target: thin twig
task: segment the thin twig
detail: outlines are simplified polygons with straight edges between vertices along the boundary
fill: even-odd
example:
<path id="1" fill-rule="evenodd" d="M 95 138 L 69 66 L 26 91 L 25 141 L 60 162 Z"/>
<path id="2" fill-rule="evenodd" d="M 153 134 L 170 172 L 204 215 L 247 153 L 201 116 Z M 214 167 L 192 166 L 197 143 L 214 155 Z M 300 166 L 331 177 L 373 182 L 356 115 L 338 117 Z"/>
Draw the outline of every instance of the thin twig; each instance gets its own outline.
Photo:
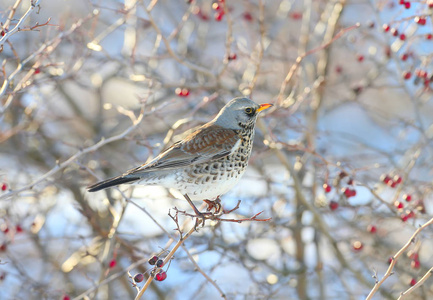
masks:
<path id="1" fill-rule="evenodd" d="M 384 275 L 381 280 L 376 282 L 373 288 L 368 295 L 366 299 L 366 300 L 370 300 L 378 290 L 379 288 L 389 276 L 391 276 L 394 267 L 396 263 L 398 258 L 405 252 L 414 241 L 418 234 L 427 227 L 433 224 L 433 218 L 418 228 L 404 246 L 392 257 L 391 262 L 388 268 L 388 269 Z"/>
<path id="2" fill-rule="evenodd" d="M 33 11 L 35 8 L 39 6 L 40 0 L 32 0 L 29 7 L 22 17 L 21 17 L 16 25 L 11 29 L 6 32 L 2 38 L 0 38 L 0 49 L 8 39 L 14 34 L 19 31 L 21 26 L 30 15 Z M 21 0 L 18 0 L 13 7 L 5 24 L 5 28 L 7 29 L 19 4 L 20 4 Z"/>
<path id="3" fill-rule="evenodd" d="M 141 122 L 144 118 L 145 115 L 150 114 L 155 111 L 153 110 L 148 113 L 141 112 L 138 118 L 133 122 L 132 126 L 128 127 L 126 130 L 119 134 L 106 139 L 102 138 L 99 142 L 89 147 L 79 151 L 73 155 L 65 161 L 57 165 L 36 180 L 29 184 L 16 190 L 11 190 L 7 193 L 1 196 L 0 195 L 0 200 L 8 198 L 20 193 L 26 190 L 31 189 L 35 186 L 49 177 L 55 174 L 69 165 L 83 155 L 88 153 L 93 152 L 106 145 L 115 141 L 122 139 L 136 128 Z"/>
<path id="4" fill-rule="evenodd" d="M 309 55 L 310 55 L 329 46 L 330 45 L 336 40 L 340 38 L 346 33 L 360 26 L 360 24 L 356 24 L 349 27 L 343 29 L 339 32 L 329 41 L 323 44 L 316 48 L 312 49 L 297 57 L 297 58 L 295 62 L 292 66 L 281 85 L 277 100 L 278 105 L 281 105 L 283 100 L 282 97 L 287 85 L 291 80 L 303 59 Z"/>
<path id="5" fill-rule="evenodd" d="M 419 287 L 432 275 L 433 271 L 433 267 L 429 269 L 425 274 L 416 284 L 400 294 L 399 298 L 396 300 L 401 300 L 405 298 L 412 292 Z"/>

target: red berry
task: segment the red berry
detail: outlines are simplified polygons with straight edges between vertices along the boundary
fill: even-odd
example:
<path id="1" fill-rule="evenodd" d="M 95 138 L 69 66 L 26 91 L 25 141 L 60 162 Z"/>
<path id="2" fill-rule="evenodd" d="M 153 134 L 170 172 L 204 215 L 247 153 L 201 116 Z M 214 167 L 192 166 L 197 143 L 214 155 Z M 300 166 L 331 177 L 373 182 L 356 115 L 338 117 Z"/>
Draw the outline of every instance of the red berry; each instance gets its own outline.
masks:
<path id="1" fill-rule="evenodd" d="M 422 78 L 426 78 L 428 77 L 428 73 L 424 70 L 417 69 L 415 72 L 415 75 L 418 77 Z"/>
<path id="2" fill-rule="evenodd" d="M 218 12 L 214 15 L 214 19 L 219 22 L 220 21 L 222 20 L 224 15 L 224 11 L 220 11 Z"/>
<path id="3" fill-rule="evenodd" d="M 364 56 L 362 55 L 358 55 L 357 58 L 358 62 L 362 62 L 364 60 Z"/>
<path id="4" fill-rule="evenodd" d="M 422 25 L 422 26 L 426 24 L 426 18 L 424 17 L 420 17 L 418 16 L 414 18 L 414 21 L 420 25 Z"/>
<path id="5" fill-rule="evenodd" d="M 429 8 L 433 8 L 433 1 L 431 0 L 427 1 L 427 3 Z"/>
<path id="6" fill-rule="evenodd" d="M 163 266 L 164 262 L 162 259 L 159 259 L 156 263 L 156 265 L 158 268 Z"/>
<path id="7" fill-rule="evenodd" d="M 406 9 L 409 9 L 411 7 L 411 3 L 409 2 L 405 2 L 404 5 Z"/>
<path id="8" fill-rule="evenodd" d="M 346 198 L 350 198 L 352 193 L 350 189 L 346 187 L 342 189 L 342 191 L 344 194 Z"/>
<path id="9" fill-rule="evenodd" d="M 387 175 L 382 175 L 381 178 L 382 182 L 385 182 L 383 183 L 388 184 L 391 180 L 391 178 Z"/>
<path id="10" fill-rule="evenodd" d="M 401 214 L 401 216 L 400 217 L 403 222 L 406 222 L 408 220 L 408 216 L 405 214 Z"/>
<path id="11" fill-rule="evenodd" d="M 405 54 L 402 54 L 401 59 L 402 61 L 406 61 L 408 59 L 409 55 L 407 53 L 403 53 Z"/>
<path id="12" fill-rule="evenodd" d="M 338 202 L 334 201 L 330 201 L 329 206 L 332 211 L 336 210 L 339 206 Z"/>
<path id="13" fill-rule="evenodd" d="M 6 251 L 7 247 L 7 245 L 8 244 L 4 243 L 0 245 L 0 252 Z"/>
<path id="14" fill-rule="evenodd" d="M 395 28 L 391 28 L 391 30 L 390 31 L 393 36 L 398 36 L 398 34 L 399 34 L 397 29 Z"/>
<path id="15" fill-rule="evenodd" d="M 409 251 L 408 254 L 409 258 L 411 258 L 413 260 L 419 260 L 419 255 L 418 253 L 413 251 Z"/>
<path id="16" fill-rule="evenodd" d="M 176 88 L 175 92 L 178 96 L 183 97 L 185 97 L 189 95 L 189 93 L 190 93 L 188 89 L 184 88 L 180 89 L 182 88 Z"/>
<path id="17" fill-rule="evenodd" d="M 388 264 L 391 264 L 393 260 L 393 257 L 389 257 L 388 262 Z"/>
<path id="18" fill-rule="evenodd" d="M 408 218 L 414 218 L 415 217 L 415 213 L 412 211 L 407 211 L 406 213 Z"/>
<path id="19" fill-rule="evenodd" d="M 427 40 L 432 40 L 433 38 L 433 34 L 427 34 L 426 37 Z"/>
<path id="20" fill-rule="evenodd" d="M 323 188 L 325 192 L 326 193 L 328 193 L 332 190 L 331 186 L 326 183 L 323 184 Z"/>
<path id="21" fill-rule="evenodd" d="M 410 202 L 412 200 L 412 196 L 409 194 L 405 194 L 402 196 L 404 197 L 402 198 L 408 202 Z"/>
<path id="22" fill-rule="evenodd" d="M 351 197 L 357 196 L 355 195 L 357 194 L 356 190 L 352 189 L 351 192 Z"/>
<path id="23" fill-rule="evenodd" d="M 298 20 L 302 19 L 302 13 L 298 12 L 292 12 L 290 16 L 290 18 L 295 19 L 293 20 Z"/>
<path id="24" fill-rule="evenodd" d="M 406 80 L 410 79 L 411 75 L 411 72 L 409 71 L 405 71 L 403 74 L 403 78 Z"/>
<path id="25" fill-rule="evenodd" d="M 115 259 L 112 259 L 109 263 L 109 268 L 114 268 L 115 267 L 117 263 Z"/>
<path id="26" fill-rule="evenodd" d="M 409 284 L 411 285 L 409 286 L 414 286 L 417 282 L 418 281 L 414 278 L 412 278 Z"/>
<path id="27" fill-rule="evenodd" d="M 376 226 L 372 225 L 368 225 L 367 230 L 368 232 L 372 233 L 376 233 L 377 231 L 377 230 Z"/>
<path id="28" fill-rule="evenodd" d="M 142 273 L 138 273 L 133 277 L 134 281 L 138 283 L 143 281 L 144 279 L 144 275 Z"/>
<path id="29" fill-rule="evenodd" d="M 2 30 L 0 33 L 1 36 L 4 36 L 5 34 L 6 33 Z"/>
<path id="30" fill-rule="evenodd" d="M 63 300 L 70 300 L 70 296 L 68 295 L 64 295 L 62 299 Z"/>
<path id="31" fill-rule="evenodd" d="M 400 175 L 395 175 L 393 179 L 397 184 L 400 184 L 402 181 L 402 177 L 398 176 Z"/>
<path id="32" fill-rule="evenodd" d="M 193 10 L 193 14 L 197 15 L 200 19 L 204 21 L 208 21 L 209 20 L 209 16 L 205 13 L 198 7 L 197 6 L 195 10 Z"/>
<path id="33" fill-rule="evenodd" d="M 391 27 L 387 24 L 383 24 L 382 29 L 383 27 L 384 32 L 389 32 L 390 28 Z"/>
<path id="34" fill-rule="evenodd" d="M 347 182 L 348 185 L 353 185 L 354 183 L 353 179 L 351 177 Z"/>
<path id="35" fill-rule="evenodd" d="M 399 36 L 400 40 L 405 40 L 406 39 L 406 35 L 404 34 L 400 34 L 400 38 Z"/>
<path id="36" fill-rule="evenodd" d="M 160 271 L 160 272 L 156 274 L 155 279 L 158 281 L 162 281 L 166 279 L 167 277 L 167 275 L 165 271 Z"/>
<path id="37" fill-rule="evenodd" d="M 8 184 L 4 183 L 1 185 L 1 189 L 2 191 L 6 191 L 7 189 L 7 185 Z"/>
<path id="38" fill-rule="evenodd" d="M 189 95 L 190 93 L 188 89 L 184 88 L 183 88 L 181 92 L 181 96 L 184 96 L 185 97 Z"/>
<path id="39" fill-rule="evenodd" d="M 21 226 L 20 225 L 16 225 L 16 232 L 19 233 L 23 232 L 23 230 Z"/>
<path id="40" fill-rule="evenodd" d="M 1 231 L 6 234 L 9 232 L 9 229 L 7 225 L 5 224 L 4 223 L 2 227 L 1 225 Z"/>
<path id="41" fill-rule="evenodd" d="M 244 20 L 249 21 L 247 22 L 252 22 L 253 20 L 253 15 L 252 17 L 251 13 L 248 12 L 244 12 L 243 15 Z"/>
<path id="42" fill-rule="evenodd" d="M 398 209 L 400 209 L 404 208 L 404 204 L 403 203 L 399 201 L 395 201 L 394 204 L 394 206 Z"/>
<path id="43" fill-rule="evenodd" d="M 353 244 L 353 248 L 355 251 L 359 251 L 362 250 L 363 246 L 362 242 L 358 241 L 355 241 Z"/>
<path id="44" fill-rule="evenodd" d="M 213 3 L 212 5 L 212 9 L 217 10 L 215 11 L 223 10 L 224 8 L 223 6 L 217 3 Z"/>
<path id="45" fill-rule="evenodd" d="M 390 188 L 395 188 L 397 185 L 397 183 L 391 180 L 392 181 L 388 182 L 388 186 L 392 187 Z"/>
<path id="46" fill-rule="evenodd" d="M 415 269 L 419 269 L 420 267 L 420 261 L 418 260 L 412 260 L 411 265 L 412 268 Z"/>
<path id="47" fill-rule="evenodd" d="M 238 57 L 237 56 L 234 52 L 232 55 L 231 53 L 228 57 L 228 60 L 234 60 Z"/>
<path id="48" fill-rule="evenodd" d="M 159 258 L 157 257 L 159 256 L 154 256 L 148 260 L 148 263 L 151 265 L 155 265 Z"/>

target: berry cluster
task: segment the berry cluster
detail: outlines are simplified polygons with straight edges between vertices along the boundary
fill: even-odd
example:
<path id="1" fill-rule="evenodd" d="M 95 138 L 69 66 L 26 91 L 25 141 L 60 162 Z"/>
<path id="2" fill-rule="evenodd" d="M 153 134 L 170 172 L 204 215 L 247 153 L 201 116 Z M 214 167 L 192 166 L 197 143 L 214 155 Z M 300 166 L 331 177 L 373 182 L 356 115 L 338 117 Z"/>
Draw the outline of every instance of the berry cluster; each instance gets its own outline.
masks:
<path id="1" fill-rule="evenodd" d="M 357 193 L 355 189 L 352 189 L 348 187 L 344 187 L 343 189 L 342 187 L 342 191 L 345 197 L 348 198 L 356 196 Z"/>
<path id="2" fill-rule="evenodd" d="M 176 95 L 177 95 L 181 97 L 185 97 L 189 96 L 190 92 L 188 89 L 184 88 L 176 88 L 175 91 Z"/>
<path id="3" fill-rule="evenodd" d="M 401 183 L 402 183 L 402 177 L 398 175 L 394 175 L 392 178 L 391 175 L 382 175 L 381 177 L 381 181 L 387 185 L 392 188 L 394 188 Z"/>
<path id="4" fill-rule="evenodd" d="M 411 3 L 408 1 L 400 0 L 399 3 L 399 4 L 403 6 L 407 9 L 409 9 L 411 7 Z"/>
<path id="5" fill-rule="evenodd" d="M 350 178 L 346 181 L 347 186 L 341 189 L 342 195 L 344 195 L 347 199 L 356 196 L 357 194 L 356 190 L 353 187 L 354 183 L 353 179 L 349 177 Z M 345 172 L 341 171 L 335 179 L 333 184 L 337 187 L 339 186 L 341 181 L 346 177 L 349 175 Z M 323 187 L 325 193 L 330 193 L 332 190 L 332 186 L 326 182 L 325 182 L 322 187 Z M 329 206 L 332 211 L 336 210 L 337 209 L 339 205 L 337 201 L 330 201 Z"/>
<path id="6" fill-rule="evenodd" d="M 148 262 L 150 265 L 154 265 L 159 269 L 157 273 L 154 276 L 157 281 L 162 281 L 166 279 L 167 277 L 167 273 L 159 268 L 163 267 L 164 263 L 164 261 L 157 256 L 155 255 L 148 260 Z"/>
<path id="7" fill-rule="evenodd" d="M 218 0 L 218 2 L 214 2 L 212 5 L 212 9 L 216 11 L 215 12 L 214 17 L 217 22 L 222 21 L 223 18 L 225 14 L 225 0 Z"/>

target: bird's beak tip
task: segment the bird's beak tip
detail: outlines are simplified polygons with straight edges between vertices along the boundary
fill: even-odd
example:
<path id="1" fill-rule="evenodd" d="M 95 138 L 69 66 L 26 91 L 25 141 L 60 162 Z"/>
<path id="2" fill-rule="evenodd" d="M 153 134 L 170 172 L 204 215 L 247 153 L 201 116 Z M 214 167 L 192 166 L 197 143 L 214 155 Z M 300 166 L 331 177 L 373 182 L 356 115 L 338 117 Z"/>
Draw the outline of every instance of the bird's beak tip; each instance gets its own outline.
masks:
<path id="1" fill-rule="evenodd" d="M 266 104 L 261 104 L 259 108 L 258 107 L 258 112 L 265 110 L 273 106 L 273 104 L 265 103 Z"/>

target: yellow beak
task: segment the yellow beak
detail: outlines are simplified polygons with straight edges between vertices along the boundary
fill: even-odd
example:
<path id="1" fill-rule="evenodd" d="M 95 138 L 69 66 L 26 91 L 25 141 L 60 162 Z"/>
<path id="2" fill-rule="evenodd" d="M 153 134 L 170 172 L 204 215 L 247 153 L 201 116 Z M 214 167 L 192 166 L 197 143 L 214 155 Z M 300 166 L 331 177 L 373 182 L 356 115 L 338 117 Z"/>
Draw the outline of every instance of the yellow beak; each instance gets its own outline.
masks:
<path id="1" fill-rule="evenodd" d="M 261 104 L 259 108 L 258 107 L 257 111 L 260 112 L 269 108 L 274 105 L 266 103 L 265 104 Z"/>

